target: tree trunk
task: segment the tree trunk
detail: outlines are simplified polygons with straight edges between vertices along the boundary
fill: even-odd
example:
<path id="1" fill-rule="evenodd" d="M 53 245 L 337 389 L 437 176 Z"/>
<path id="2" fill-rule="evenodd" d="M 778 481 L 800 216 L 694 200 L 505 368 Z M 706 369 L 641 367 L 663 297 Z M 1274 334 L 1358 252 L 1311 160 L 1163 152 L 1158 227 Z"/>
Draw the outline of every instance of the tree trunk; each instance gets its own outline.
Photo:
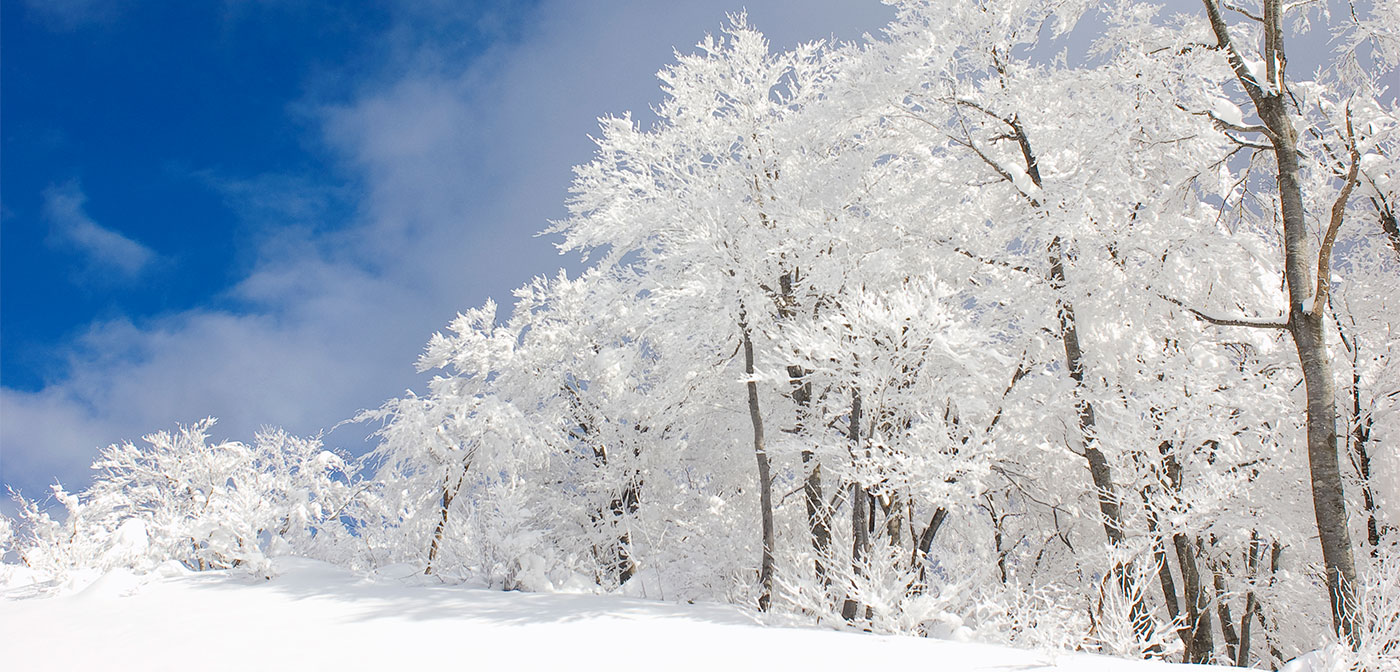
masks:
<path id="1" fill-rule="evenodd" d="M 1372 418 L 1364 412 L 1361 401 L 1361 378 L 1358 366 L 1360 362 L 1360 344 L 1355 335 L 1348 339 L 1339 319 L 1337 325 L 1343 342 L 1351 356 L 1352 380 L 1351 390 L 1352 396 L 1352 404 L 1350 421 L 1352 429 L 1350 434 L 1351 460 L 1358 473 L 1363 497 L 1363 506 L 1367 523 L 1367 541 L 1372 557 L 1378 557 L 1381 535 L 1381 526 L 1378 521 L 1377 508 L 1371 476 L 1371 463 L 1369 448 L 1372 424 Z"/>
<path id="2" fill-rule="evenodd" d="M 798 418 L 793 432 L 804 440 L 801 456 L 805 476 L 803 486 L 805 505 L 814 558 L 814 570 L 817 578 L 825 588 L 830 588 L 831 580 L 825 562 L 830 556 L 830 544 L 831 536 L 822 485 L 822 474 L 821 465 L 806 433 L 811 415 L 812 386 L 810 381 L 806 380 L 807 372 L 801 365 L 788 365 L 787 370 L 792 390 L 791 395 L 797 410 Z M 796 301 L 792 283 L 799 272 L 795 270 L 780 276 L 780 316 L 786 320 L 794 318 Z"/>
<path id="3" fill-rule="evenodd" d="M 1240 636 L 1234 627 L 1233 620 L 1229 607 L 1224 579 L 1218 568 L 1212 567 L 1214 594 L 1218 617 L 1220 621 L 1222 635 L 1225 642 L 1227 660 L 1235 660 L 1240 646 Z"/>
<path id="4" fill-rule="evenodd" d="M 1254 587 L 1257 580 L 1262 547 L 1257 532 L 1251 532 L 1251 537 L 1246 566 L 1251 586 L 1246 596 L 1245 612 L 1241 619 L 1239 646 L 1234 662 L 1237 667 L 1247 667 L 1251 645 L 1253 616 L 1257 608 L 1257 599 Z"/>
<path id="5" fill-rule="evenodd" d="M 1326 350 L 1322 317 L 1317 311 L 1303 311 L 1303 304 L 1293 279 L 1296 274 L 1306 274 L 1303 280 L 1311 280 L 1306 263 L 1300 263 L 1294 249 L 1308 245 L 1299 199 L 1295 237 L 1287 231 L 1289 217 L 1285 215 L 1285 237 L 1287 242 L 1290 292 L 1292 303 L 1289 324 L 1302 365 L 1307 401 L 1307 431 L 1309 463 L 1316 523 L 1322 548 L 1334 626 L 1354 648 L 1358 643 L 1359 627 L 1355 591 L 1356 574 L 1347 519 L 1337 446 L 1335 398 L 1330 357 Z M 1288 189 L 1298 195 L 1295 159 Z M 1285 190 L 1284 161 L 1280 160 L 1280 189 Z M 1284 200 L 1285 213 L 1290 209 L 1289 199 Z"/>
<path id="6" fill-rule="evenodd" d="M 1185 645 L 1183 663 L 1208 663 L 1213 655 L 1212 617 L 1209 610 L 1210 598 L 1208 587 L 1202 580 L 1197 555 L 1197 545 L 1184 533 L 1175 533 L 1172 539 L 1182 577 L 1186 617 L 1182 628 L 1179 632 Z M 1182 471 L 1179 462 L 1171 452 L 1171 443 L 1164 442 L 1158 446 L 1163 458 L 1163 470 L 1174 497 L 1180 499 L 1182 487 Z"/>
<path id="7" fill-rule="evenodd" d="M 919 570 L 919 586 L 920 592 L 927 587 L 927 569 L 929 561 L 928 557 L 930 553 L 932 544 L 947 515 L 947 510 L 941 507 L 934 513 L 928 525 L 920 535 L 917 544 L 915 559 Z"/>
<path id="8" fill-rule="evenodd" d="M 830 588 L 831 580 L 825 564 L 826 558 L 830 557 L 830 547 L 831 537 L 822 484 L 822 469 L 814 451 L 810 446 L 803 446 L 801 457 L 805 474 L 803 489 L 807 518 L 814 558 L 814 568 L 816 576 L 823 585 Z M 805 374 L 800 367 L 790 366 L 789 373 L 794 385 L 793 397 L 805 419 L 808 415 L 811 393 L 811 383 L 798 383 Z M 805 428 L 805 424 L 798 427 L 800 432 Z M 794 368 L 798 375 L 794 377 Z"/>
<path id="9" fill-rule="evenodd" d="M 1212 616 L 1209 609 L 1210 597 L 1207 586 L 1202 580 L 1196 555 L 1196 545 L 1184 534 L 1178 533 L 1173 536 L 1174 544 L 1183 579 L 1187 619 L 1185 623 L 1187 644 L 1183 659 L 1185 663 L 1208 663 L 1211 659 L 1213 652 Z"/>
<path id="10" fill-rule="evenodd" d="M 1085 389 L 1082 347 L 1078 335 L 1072 302 L 1061 300 L 1060 329 L 1066 360 L 1066 368 L 1076 384 L 1079 435 L 1095 488 L 1106 536 L 1113 545 L 1119 545 L 1124 539 L 1122 514 L 1116 486 L 1113 479 L 1111 467 L 1097 445 L 1095 412 L 1091 402 L 1084 398 Z M 1050 245 L 1052 286 L 1061 290 L 1066 283 L 1062 245 L 1058 236 Z"/>
<path id="11" fill-rule="evenodd" d="M 906 515 L 907 498 L 901 493 L 897 492 L 890 495 L 890 503 L 886 512 L 885 531 L 892 547 L 904 548 L 904 527 Z"/>
<path id="12" fill-rule="evenodd" d="M 741 309 L 740 324 L 745 367 L 749 414 L 752 425 L 753 444 L 757 465 L 760 495 L 760 512 L 762 523 L 762 553 L 760 569 L 760 594 L 757 605 L 762 612 L 770 609 L 773 580 L 775 536 L 773 513 L 772 490 L 769 459 L 766 452 L 763 423 L 759 405 L 757 384 L 753 377 L 755 372 L 754 353 L 750 330 L 746 320 L 746 313 Z"/>
<path id="13" fill-rule="evenodd" d="M 1104 529 L 1110 544 L 1115 547 L 1121 545 L 1124 539 L 1124 523 L 1118 491 L 1107 459 L 1099 449 L 1096 434 L 1096 420 L 1093 406 L 1085 397 L 1083 355 L 1072 302 L 1061 298 L 1060 329 L 1066 360 L 1066 367 L 1076 386 L 1079 433 L 1084 455 L 1095 487 Z M 1111 570 L 1117 575 L 1117 583 L 1125 596 L 1133 596 L 1130 611 L 1135 632 L 1145 639 L 1151 632 L 1150 613 L 1135 585 L 1131 563 L 1122 563 Z M 1051 285 L 1060 291 L 1066 286 L 1065 257 L 1060 239 L 1056 236 L 1049 245 Z"/>
<path id="14" fill-rule="evenodd" d="M 1170 619 L 1175 622 L 1180 614 L 1180 604 L 1160 528 L 1156 510 L 1149 504 L 1149 491 L 1143 490 L 1142 495 L 1144 501 L 1149 535 L 1151 539 L 1154 561 L 1157 565 L 1159 581 L 1161 585 L 1164 601 Z M 1184 644 L 1189 646 L 1189 638 L 1184 629 L 1177 631 Z M 1164 441 L 1159 447 L 1159 452 L 1168 453 L 1171 445 Z"/>
<path id="15" fill-rule="evenodd" d="M 1212 29 L 1234 72 L 1268 130 L 1277 166 L 1277 181 L 1284 232 L 1285 278 L 1289 296 L 1288 328 L 1299 356 L 1306 394 L 1307 442 L 1314 510 L 1322 550 L 1334 627 L 1352 647 L 1358 646 L 1359 624 L 1355 594 L 1356 572 L 1347 522 L 1337 446 L 1335 397 L 1331 359 L 1327 351 L 1323 326 L 1324 303 L 1315 294 L 1313 268 L 1328 269 L 1330 259 L 1312 253 L 1302 196 L 1296 132 L 1286 105 L 1281 0 L 1265 0 L 1263 8 L 1263 53 L 1267 71 L 1266 82 L 1257 83 L 1234 45 L 1216 0 L 1203 0 Z"/>
<path id="16" fill-rule="evenodd" d="M 463 483 L 469 464 L 459 476 L 454 486 L 449 487 L 450 480 L 444 481 L 440 507 L 440 518 L 436 526 L 430 545 L 427 564 L 424 574 L 430 576 L 433 572 L 433 566 L 438 555 L 448 519 L 450 506 Z"/>
<path id="17" fill-rule="evenodd" d="M 1400 257 L 1400 224 L 1393 209 L 1390 204 L 1382 199 L 1372 197 L 1372 201 L 1379 213 L 1380 225 L 1396 255 Z"/>
<path id="18" fill-rule="evenodd" d="M 853 481 L 850 486 L 850 498 L 852 505 L 852 569 L 854 576 L 863 576 L 862 563 L 869 547 L 870 517 L 870 495 L 858 481 Z M 850 448 L 853 460 L 858 454 L 860 442 L 861 398 L 858 391 L 853 391 L 849 428 Z M 860 601 L 848 597 L 843 604 L 842 617 L 849 621 L 854 620 L 860 612 Z"/>

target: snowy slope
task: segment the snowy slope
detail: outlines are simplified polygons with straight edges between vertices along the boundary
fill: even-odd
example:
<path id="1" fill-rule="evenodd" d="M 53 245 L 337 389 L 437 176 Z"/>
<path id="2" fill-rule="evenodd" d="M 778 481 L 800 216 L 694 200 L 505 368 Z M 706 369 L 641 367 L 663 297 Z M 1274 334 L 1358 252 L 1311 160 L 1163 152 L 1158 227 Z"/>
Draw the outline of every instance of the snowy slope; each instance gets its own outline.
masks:
<path id="1" fill-rule="evenodd" d="M 452 586 L 417 585 L 394 579 L 365 580 L 320 561 L 282 559 L 271 582 L 223 572 L 189 573 L 171 570 L 163 577 L 138 577 L 115 571 L 80 592 L 58 597 L 24 599 L 27 589 L 9 588 L 0 604 L 0 661 L 9 670 L 409 670 L 413 669 L 522 670 L 813 670 L 894 669 L 973 670 L 991 672 L 1160 670 L 1188 667 L 1075 654 L 1023 651 L 979 644 L 760 625 L 753 616 L 733 607 L 670 604 L 607 596 L 509 593 Z"/>

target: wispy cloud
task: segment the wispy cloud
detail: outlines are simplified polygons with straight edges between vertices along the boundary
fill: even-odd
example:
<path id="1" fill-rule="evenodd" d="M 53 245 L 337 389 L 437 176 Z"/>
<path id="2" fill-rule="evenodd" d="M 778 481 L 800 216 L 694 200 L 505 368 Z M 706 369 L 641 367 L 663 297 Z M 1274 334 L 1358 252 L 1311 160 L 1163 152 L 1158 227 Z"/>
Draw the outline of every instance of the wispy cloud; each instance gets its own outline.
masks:
<path id="1" fill-rule="evenodd" d="M 53 246 L 71 249 L 82 255 L 91 271 L 126 280 L 135 279 L 159 258 L 151 249 L 134 240 L 95 222 L 84 210 L 86 198 L 77 182 L 69 182 L 63 185 L 50 187 L 43 192 L 43 214 L 51 227 L 49 241 Z"/>
<path id="2" fill-rule="evenodd" d="M 33 493 L 57 475 L 67 482 L 83 478 L 96 447 L 213 414 L 221 418 L 217 433 L 246 440 L 264 423 L 312 434 L 422 382 L 411 366 L 429 334 L 489 295 L 501 300 L 533 275 L 550 274 L 563 262 L 549 242 L 533 236 L 563 214 L 572 165 L 589 159 L 598 116 L 636 110 L 642 119 L 659 94 L 654 72 L 724 22 L 724 12 L 747 4 L 750 18 L 779 46 L 837 34 L 849 40 L 884 26 L 890 10 L 871 0 L 764 0 L 664 3 L 635 0 L 595 3 L 549 0 L 535 9 L 522 34 L 469 61 L 460 60 L 457 40 L 429 25 L 417 33 L 418 16 L 406 17 L 385 36 L 404 43 L 398 57 L 353 97 L 330 104 L 301 100 L 318 124 L 316 138 L 340 158 L 349 186 L 320 187 L 302 177 L 205 177 L 236 212 L 255 223 L 254 259 L 245 275 L 217 304 L 149 321 L 98 323 L 68 346 L 68 374 L 40 391 L 0 393 L 1 480 Z M 52 190 L 53 220 L 91 223 L 76 185 Z M 91 246 L 138 269 L 150 263 L 150 251 L 118 234 L 86 238 L 125 241 Z M 328 444 L 359 448 L 371 428 L 347 427 L 328 437 Z M 462 12 L 461 20 L 475 20 L 466 6 L 443 2 L 433 10 Z M 291 223 L 292 233 L 269 225 Z"/>

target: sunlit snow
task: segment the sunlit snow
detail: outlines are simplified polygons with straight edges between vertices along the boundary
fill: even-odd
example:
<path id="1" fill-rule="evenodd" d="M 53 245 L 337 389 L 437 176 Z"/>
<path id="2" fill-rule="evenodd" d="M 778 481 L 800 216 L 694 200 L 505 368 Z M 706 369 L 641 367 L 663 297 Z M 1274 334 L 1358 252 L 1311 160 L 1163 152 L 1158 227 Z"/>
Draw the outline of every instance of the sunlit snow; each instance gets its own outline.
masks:
<path id="1" fill-rule="evenodd" d="M 269 581 L 237 571 L 190 573 L 171 562 L 146 577 L 115 569 L 86 587 L 57 597 L 35 597 L 22 576 L 12 575 L 0 601 L 0 629 L 5 642 L 4 666 L 11 670 L 408 670 L 415 669 L 536 670 L 727 670 L 926 669 L 984 671 L 1049 671 L 1169 670 L 1188 666 L 1049 651 L 1023 651 L 991 645 L 764 624 L 754 615 L 732 606 L 671 604 L 612 596 L 505 592 L 439 584 L 404 566 L 382 570 L 377 577 L 362 578 L 328 563 L 283 557 L 276 561 L 277 575 Z"/>

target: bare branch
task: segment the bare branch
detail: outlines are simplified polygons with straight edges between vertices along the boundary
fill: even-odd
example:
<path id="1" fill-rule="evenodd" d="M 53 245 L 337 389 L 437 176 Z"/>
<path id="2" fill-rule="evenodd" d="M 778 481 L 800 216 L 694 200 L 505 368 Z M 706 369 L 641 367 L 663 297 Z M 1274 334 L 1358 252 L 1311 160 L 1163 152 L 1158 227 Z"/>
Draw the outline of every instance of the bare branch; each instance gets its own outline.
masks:
<path id="1" fill-rule="evenodd" d="M 1021 265 L 1016 265 L 1003 260 L 985 258 L 961 247 L 955 245 L 950 248 L 961 255 L 984 264 L 1021 272 L 1032 276 L 1040 280 L 1044 279 L 1039 273 L 1029 267 Z"/>
<path id="2" fill-rule="evenodd" d="M 1222 2 L 1221 6 L 1225 9 L 1241 14 L 1252 20 L 1263 23 L 1264 21 L 1263 17 L 1252 13 L 1241 7 L 1232 3 Z"/>
<path id="3" fill-rule="evenodd" d="M 1244 133 L 1261 133 L 1272 139 L 1277 138 L 1273 131 L 1263 125 L 1238 125 L 1223 119 L 1210 110 L 1200 111 L 1192 111 L 1177 103 L 1176 107 L 1195 116 L 1206 116 L 1211 119 L 1216 128 L 1223 131 L 1232 131 Z"/>
<path id="4" fill-rule="evenodd" d="M 1273 146 L 1247 141 L 1232 135 L 1227 132 L 1223 134 L 1231 141 L 1242 148 L 1248 148 L 1267 151 L 1273 151 Z"/>
<path id="5" fill-rule="evenodd" d="M 1287 329 L 1289 325 L 1285 318 L 1281 319 L 1268 320 L 1245 318 L 1221 318 L 1210 315 L 1189 306 L 1179 300 L 1160 293 L 1155 293 L 1158 297 L 1183 309 L 1190 313 L 1199 320 L 1218 326 L 1228 326 L 1273 329 Z"/>
<path id="6" fill-rule="evenodd" d="M 1318 263 L 1317 287 L 1314 295 L 1313 310 L 1315 315 L 1322 315 L 1330 287 L 1330 257 L 1335 240 L 1344 216 L 1345 208 L 1350 195 L 1357 181 L 1360 157 L 1355 141 L 1350 103 L 1347 105 L 1346 116 L 1347 139 L 1351 164 L 1341 191 L 1334 202 L 1331 212 L 1331 218 L 1319 252 Z"/>

